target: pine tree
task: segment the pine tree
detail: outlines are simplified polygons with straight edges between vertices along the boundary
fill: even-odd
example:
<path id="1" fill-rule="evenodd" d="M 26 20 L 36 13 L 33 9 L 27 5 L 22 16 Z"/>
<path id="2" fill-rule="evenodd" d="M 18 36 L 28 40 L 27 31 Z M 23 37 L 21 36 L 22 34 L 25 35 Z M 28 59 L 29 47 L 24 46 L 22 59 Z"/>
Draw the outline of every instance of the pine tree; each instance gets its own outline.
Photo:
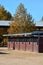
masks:
<path id="1" fill-rule="evenodd" d="M 14 22 L 10 24 L 10 27 L 8 31 L 10 33 L 16 33 L 29 32 L 35 30 L 35 25 L 33 19 L 32 21 L 32 16 L 29 14 L 28 14 L 26 9 L 22 3 L 20 3 L 20 4 L 17 8 L 16 12 L 14 16 Z"/>
<path id="2" fill-rule="evenodd" d="M 11 13 L 6 10 L 5 9 L 4 7 L 0 5 L 0 20 L 11 20 L 12 16 Z"/>

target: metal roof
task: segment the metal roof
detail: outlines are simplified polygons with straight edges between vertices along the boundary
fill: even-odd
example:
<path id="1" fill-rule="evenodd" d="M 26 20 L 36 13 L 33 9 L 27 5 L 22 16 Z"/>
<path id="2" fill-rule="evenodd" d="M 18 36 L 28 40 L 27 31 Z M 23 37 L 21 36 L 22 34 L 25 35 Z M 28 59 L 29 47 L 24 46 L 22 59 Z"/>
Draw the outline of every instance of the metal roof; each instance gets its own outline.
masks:
<path id="1" fill-rule="evenodd" d="M 35 31 L 28 33 L 24 33 L 12 34 L 4 34 L 3 36 L 9 37 L 10 36 L 27 36 L 31 35 L 36 37 L 37 36 L 38 38 L 39 35 L 43 37 L 43 31 Z"/>
<path id="2" fill-rule="evenodd" d="M 31 33 L 20 33 L 16 34 L 5 34 L 2 36 L 24 36 L 31 35 Z"/>
<path id="3" fill-rule="evenodd" d="M 37 37 L 43 37 L 43 31 L 33 31 L 31 34 L 32 36 Z"/>
<path id="4" fill-rule="evenodd" d="M 28 33 L 24 33 L 12 34 L 5 34 L 2 36 L 20 36 L 25 35 L 23 36 L 32 35 L 43 35 L 43 31 L 35 31 Z"/>
<path id="5" fill-rule="evenodd" d="M 0 26 L 9 26 L 10 21 L 0 21 Z"/>
<path id="6" fill-rule="evenodd" d="M 43 34 L 43 30 L 39 31 L 34 31 L 30 34 L 36 35 L 35 34 L 37 35 L 38 34 Z"/>
<path id="7" fill-rule="evenodd" d="M 0 26 L 10 26 L 10 24 L 9 24 L 11 21 L 1 21 L 0 19 Z M 34 21 L 36 27 L 37 26 L 41 26 L 39 27 L 43 26 L 43 21 Z M 13 22 L 14 21 L 12 21 L 12 22 Z"/>
<path id="8" fill-rule="evenodd" d="M 43 27 L 43 21 L 35 21 L 34 20 L 35 26 L 38 26 Z"/>

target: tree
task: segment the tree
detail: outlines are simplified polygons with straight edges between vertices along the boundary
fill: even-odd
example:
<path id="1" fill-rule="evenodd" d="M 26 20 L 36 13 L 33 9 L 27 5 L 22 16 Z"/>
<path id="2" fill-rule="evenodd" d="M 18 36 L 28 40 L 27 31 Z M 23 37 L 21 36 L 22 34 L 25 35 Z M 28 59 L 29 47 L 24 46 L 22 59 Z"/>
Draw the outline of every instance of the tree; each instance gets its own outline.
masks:
<path id="1" fill-rule="evenodd" d="M 9 33 L 16 33 L 29 32 L 35 30 L 35 24 L 32 22 L 34 22 L 31 15 L 27 13 L 27 12 L 23 4 L 21 2 L 20 5 L 18 7 L 14 17 L 14 21 L 10 24 L 10 28 L 8 30 Z"/>
<path id="2" fill-rule="evenodd" d="M 11 20 L 12 16 L 11 13 L 6 10 L 5 9 L 4 7 L 0 5 L 0 20 Z"/>
<path id="3" fill-rule="evenodd" d="M 0 39 L 2 39 L 2 40 L 0 40 L 1 42 L 3 39 L 3 37 L 2 35 L 5 34 L 7 34 L 7 28 L 5 28 L 1 27 L 0 30 Z"/>
<path id="4" fill-rule="evenodd" d="M 42 15 L 41 21 L 43 22 L 43 17 Z"/>
<path id="5" fill-rule="evenodd" d="M 5 9 L 4 7 L 0 5 L 0 20 L 11 20 L 12 18 L 12 17 L 11 13 L 6 10 Z M 0 30 L 0 41 L 1 43 L 3 39 L 2 35 L 6 33 L 7 33 L 7 28 L 5 28 L 1 27 Z M 4 32 L 3 33 L 3 31 L 4 31 Z"/>

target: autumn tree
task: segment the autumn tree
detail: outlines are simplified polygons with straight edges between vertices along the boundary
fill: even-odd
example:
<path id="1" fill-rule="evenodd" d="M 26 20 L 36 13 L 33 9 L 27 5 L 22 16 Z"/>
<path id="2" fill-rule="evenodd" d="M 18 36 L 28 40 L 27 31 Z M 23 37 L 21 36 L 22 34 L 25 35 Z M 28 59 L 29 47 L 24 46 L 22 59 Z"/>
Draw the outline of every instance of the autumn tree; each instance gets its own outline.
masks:
<path id="1" fill-rule="evenodd" d="M 0 20 L 10 20 L 12 19 L 12 17 L 11 13 L 6 10 L 5 9 L 4 7 L 0 5 Z M 0 42 L 1 42 L 3 38 L 2 35 L 6 33 L 7 33 L 7 28 L 0 27 Z M 6 22 L 7 21 L 5 21 L 5 22 Z"/>
<path id="2" fill-rule="evenodd" d="M 9 33 L 16 33 L 29 32 L 35 30 L 35 27 L 34 20 L 33 20 L 31 15 L 27 13 L 27 10 L 21 2 L 20 4 L 17 8 L 16 12 L 14 16 L 14 20 L 11 24 L 10 22 L 10 28 L 8 30 Z"/>
<path id="3" fill-rule="evenodd" d="M 6 10 L 5 9 L 4 7 L 0 5 L 0 20 L 11 20 L 12 18 L 12 17 L 11 13 Z M 1 28 L 0 29 L 0 36 L 1 36 L 6 33 L 7 33 L 6 29 L 7 31 L 7 28 L 4 29 L 3 27 Z M 3 33 L 3 31 L 4 31 L 4 32 Z"/>
<path id="4" fill-rule="evenodd" d="M 0 5 L 0 20 L 11 20 L 12 16 L 11 13 L 6 10 L 5 9 L 4 7 Z"/>

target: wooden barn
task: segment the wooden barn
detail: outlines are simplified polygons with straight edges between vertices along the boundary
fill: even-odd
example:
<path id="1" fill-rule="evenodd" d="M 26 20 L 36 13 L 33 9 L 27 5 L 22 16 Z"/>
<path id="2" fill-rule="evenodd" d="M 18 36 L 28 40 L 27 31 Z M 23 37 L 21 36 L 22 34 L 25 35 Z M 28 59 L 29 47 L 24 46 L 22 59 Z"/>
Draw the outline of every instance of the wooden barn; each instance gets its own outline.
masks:
<path id="1" fill-rule="evenodd" d="M 6 30 L 5 33 L 3 34 L 3 38 L 6 37 L 8 38 L 8 47 L 9 49 L 28 50 L 28 51 L 32 51 L 32 52 L 43 52 L 43 31 L 40 30 L 43 30 L 43 22 L 42 21 L 39 21 L 39 22 L 33 22 L 37 24 L 35 26 L 37 31 L 31 32 L 32 33 L 8 34 L 6 33 L 7 30 L 10 27 L 10 24 L 9 24 L 11 21 L 0 21 L 0 29 L 3 28 Z M 41 33 L 41 35 L 40 34 Z M 4 35 L 4 34 L 6 34 Z"/>
<path id="2" fill-rule="evenodd" d="M 18 50 L 22 50 L 34 52 L 43 52 L 43 31 L 33 31 L 35 32 L 27 33 L 15 34 L 7 34 L 2 36 L 7 37 L 8 37 L 8 48 L 11 49 Z"/>

